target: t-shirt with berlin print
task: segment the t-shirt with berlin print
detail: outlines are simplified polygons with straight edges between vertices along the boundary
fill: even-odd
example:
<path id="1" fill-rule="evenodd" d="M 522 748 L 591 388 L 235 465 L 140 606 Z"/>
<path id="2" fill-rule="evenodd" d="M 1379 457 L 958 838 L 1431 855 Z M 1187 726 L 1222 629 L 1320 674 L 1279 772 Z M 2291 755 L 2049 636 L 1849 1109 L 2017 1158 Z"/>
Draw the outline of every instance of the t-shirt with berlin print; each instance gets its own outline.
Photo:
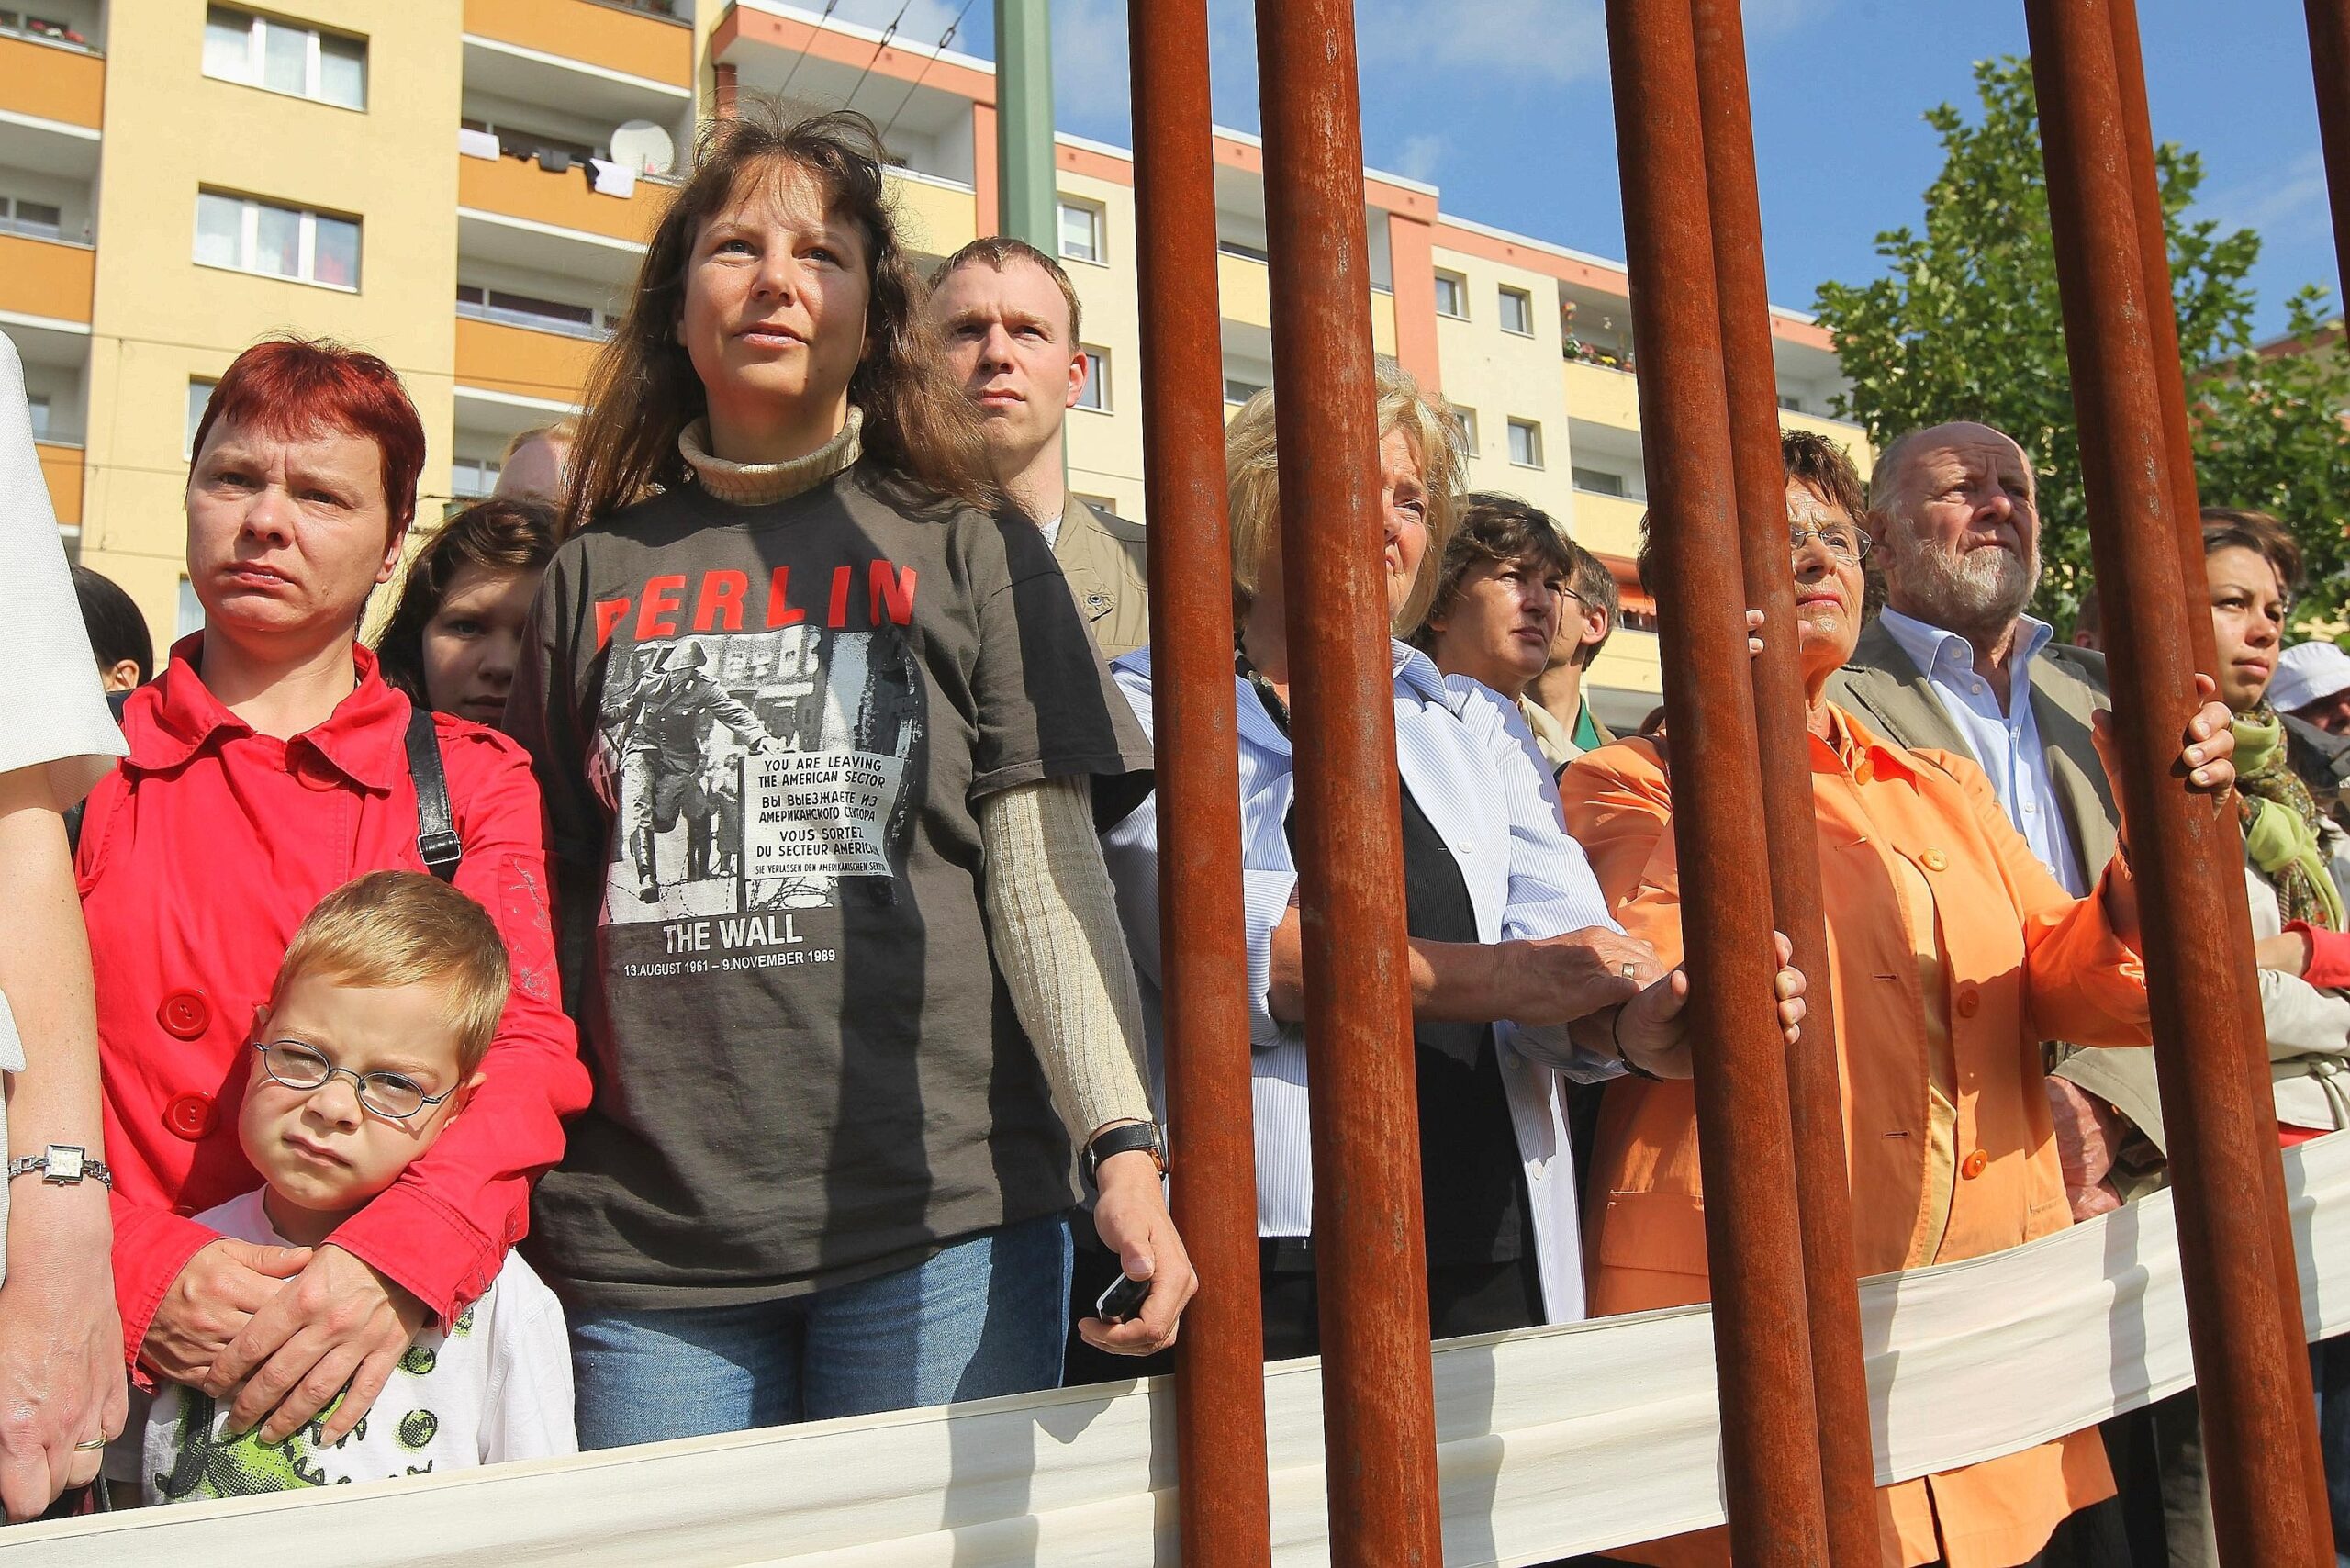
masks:
<path id="1" fill-rule="evenodd" d="M 1099 805 L 1113 815 L 1147 788 L 1149 746 L 1103 668 L 1044 539 L 1026 520 L 927 498 L 862 462 L 806 493 L 772 505 L 734 505 L 688 486 L 622 510 L 564 543 L 545 576 L 526 639 L 508 723 L 539 767 L 556 851 L 567 1001 L 580 1020 L 597 1095 L 536 1194 L 531 1256 L 567 1298 L 612 1310 L 706 1305 L 786 1296 L 912 1266 L 947 1242 L 1070 1204 L 1069 1141 L 991 956 L 981 911 L 981 850 L 974 804 L 993 790 L 1054 777 L 1091 776 Z"/>

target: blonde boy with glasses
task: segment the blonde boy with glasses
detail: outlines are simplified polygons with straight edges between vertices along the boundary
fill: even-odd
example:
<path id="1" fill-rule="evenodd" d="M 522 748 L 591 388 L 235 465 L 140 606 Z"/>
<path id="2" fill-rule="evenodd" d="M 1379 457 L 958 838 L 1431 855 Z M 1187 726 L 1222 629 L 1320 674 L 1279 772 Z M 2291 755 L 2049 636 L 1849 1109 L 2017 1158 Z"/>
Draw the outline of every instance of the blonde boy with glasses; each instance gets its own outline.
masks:
<path id="1" fill-rule="evenodd" d="M 239 1130 L 243 1151 L 266 1185 L 196 1217 L 222 1235 L 270 1247 L 315 1248 L 403 1173 L 462 1113 L 509 992 L 506 947 L 485 910 L 454 889 L 418 872 L 381 871 L 361 878 L 324 898 L 296 932 L 267 1005 L 258 1010 Z M 234 1432 L 230 1399 L 169 1383 L 160 1390 L 145 1422 L 141 1483 L 146 1503 L 232 1496 L 431 1473 L 576 1451 L 568 1345 L 560 1305 L 518 1254 L 509 1252 L 487 1289 L 452 1323 L 428 1327 L 415 1338 L 365 1417 L 338 1444 L 320 1441 L 333 1403 L 282 1442 L 263 1442 L 259 1428 Z"/>

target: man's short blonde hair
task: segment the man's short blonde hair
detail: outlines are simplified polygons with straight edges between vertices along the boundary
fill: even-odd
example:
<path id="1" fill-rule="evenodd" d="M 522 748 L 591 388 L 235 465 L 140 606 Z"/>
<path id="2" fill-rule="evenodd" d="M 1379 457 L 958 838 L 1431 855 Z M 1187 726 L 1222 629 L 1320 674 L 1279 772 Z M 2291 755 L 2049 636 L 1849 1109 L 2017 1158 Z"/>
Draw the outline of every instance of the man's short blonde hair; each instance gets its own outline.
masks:
<path id="1" fill-rule="evenodd" d="M 543 439 L 567 446 L 576 442 L 578 429 L 578 420 L 567 417 L 554 422 L 537 425 L 516 433 L 508 442 L 501 456 L 501 465 L 511 461 L 516 454 L 532 442 Z"/>
<path id="2" fill-rule="evenodd" d="M 1381 439 L 1401 428 L 1419 460 L 1427 505 L 1428 546 L 1407 599 L 1392 620 L 1391 632 L 1405 636 L 1424 621 L 1438 587 L 1439 567 L 1457 526 L 1463 484 L 1462 433 L 1457 419 L 1447 406 L 1422 394 L 1414 376 L 1390 359 L 1377 361 L 1378 431 Z M 1236 621 L 1245 616 L 1257 592 L 1263 565 L 1280 547 L 1281 532 L 1274 392 L 1269 388 L 1253 395 L 1228 423 L 1226 440 Z"/>
<path id="3" fill-rule="evenodd" d="M 463 1072 L 470 1076 L 486 1055 L 509 996 L 511 976 L 504 940 L 485 909 L 469 896 L 423 873 L 389 870 L 364 875 L 322 898 L 298 927 L 281 965 L 270 1000 L 273 1013 L 296 979 L 306 976 L 362 989 L 387 989 L 419 982 L 442 988 Z"/>

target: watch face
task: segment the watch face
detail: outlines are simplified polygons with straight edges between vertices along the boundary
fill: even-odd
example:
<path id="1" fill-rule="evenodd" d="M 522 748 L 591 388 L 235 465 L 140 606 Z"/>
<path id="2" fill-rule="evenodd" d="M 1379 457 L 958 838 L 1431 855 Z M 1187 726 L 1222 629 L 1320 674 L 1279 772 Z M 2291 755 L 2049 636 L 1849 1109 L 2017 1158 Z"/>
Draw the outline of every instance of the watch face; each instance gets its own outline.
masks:
<path id="1" fill-rule="evenodd" d="M 54 1182 L 71 1183 L 81 1182 L 84 1172 L 84 1151 L 82 1148 L 71 1146 L 49 1146 L 46 1151 L 47 1161 L 45 1180 Z"/>

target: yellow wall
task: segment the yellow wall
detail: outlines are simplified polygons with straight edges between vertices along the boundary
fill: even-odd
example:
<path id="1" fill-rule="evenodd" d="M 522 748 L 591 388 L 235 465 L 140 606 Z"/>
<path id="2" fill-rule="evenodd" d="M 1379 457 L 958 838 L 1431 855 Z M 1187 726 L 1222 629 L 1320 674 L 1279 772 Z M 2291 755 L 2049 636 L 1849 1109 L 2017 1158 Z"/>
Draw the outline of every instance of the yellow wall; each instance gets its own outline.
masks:
<path id="1" fill-rule="evenodd" d="M 331 336 L 378 353 L 401 373 L 429 434 L 428 476 L 447 465 L 451 407 L 460 0 L 319 0 L 307 14 L 368 39 L 368 107 L 362 113 L 202 76 L 203 7 L 180 0 L 113 0 L 108 34 L 104 170 L 98 196 L 95 330 L 85 386 L 90 410 L 82 559 L 124 584 L 162 641 L 173 633 L 183 558 L 186 388 L 191 376 L 215 377 L 252 341 L 277 330 Z M 200 185 L 362 218 L 361 288 L 347 292 L 194 265 L 195 203 Z"/>
<path id="2" fill-rule="evenodd" d="M 1559 375 L 1561 357 L 1556 283 L 1538 274 L 1438 246 L 1433 252 L 1435 267 L 1467 278 L 1468 319 L 1436 318 L 1443 393 L 1451 403 L 1474 411 L 1478 446 L 1467 465 L 1470 487 L 1515 494 L 1572 525 L 1575 499 L 1571 487 L 1566 401 Z M 1510 462 L 1507 421 L 1512 417 L 1536 421 L 1541 428 L 1544 465 L 1538 470 Z M 1505 331 L 1499 327 L 1499 288 L 1505 284 L 1532 295 L 1532 338 Z"/>
<path id="3" fill-rule="evenodd" d="M 1136 218 L 1132 187 L 1063 169 L 1058 172 L 1058 187 L 1063 193 L 1100 204 L 1104 212 L 1104 265 L 1069 260 L 1064 263 L 1081 302 L 1081 340 L 1110 352 L 1109 415 L 1071 409 L 1066 426 L 1068 482 L 1072 492 L 1112 499 L 1122 515 L 1137 521 L 1143 519 L 1139 321 L 1136 290 Z"/>

